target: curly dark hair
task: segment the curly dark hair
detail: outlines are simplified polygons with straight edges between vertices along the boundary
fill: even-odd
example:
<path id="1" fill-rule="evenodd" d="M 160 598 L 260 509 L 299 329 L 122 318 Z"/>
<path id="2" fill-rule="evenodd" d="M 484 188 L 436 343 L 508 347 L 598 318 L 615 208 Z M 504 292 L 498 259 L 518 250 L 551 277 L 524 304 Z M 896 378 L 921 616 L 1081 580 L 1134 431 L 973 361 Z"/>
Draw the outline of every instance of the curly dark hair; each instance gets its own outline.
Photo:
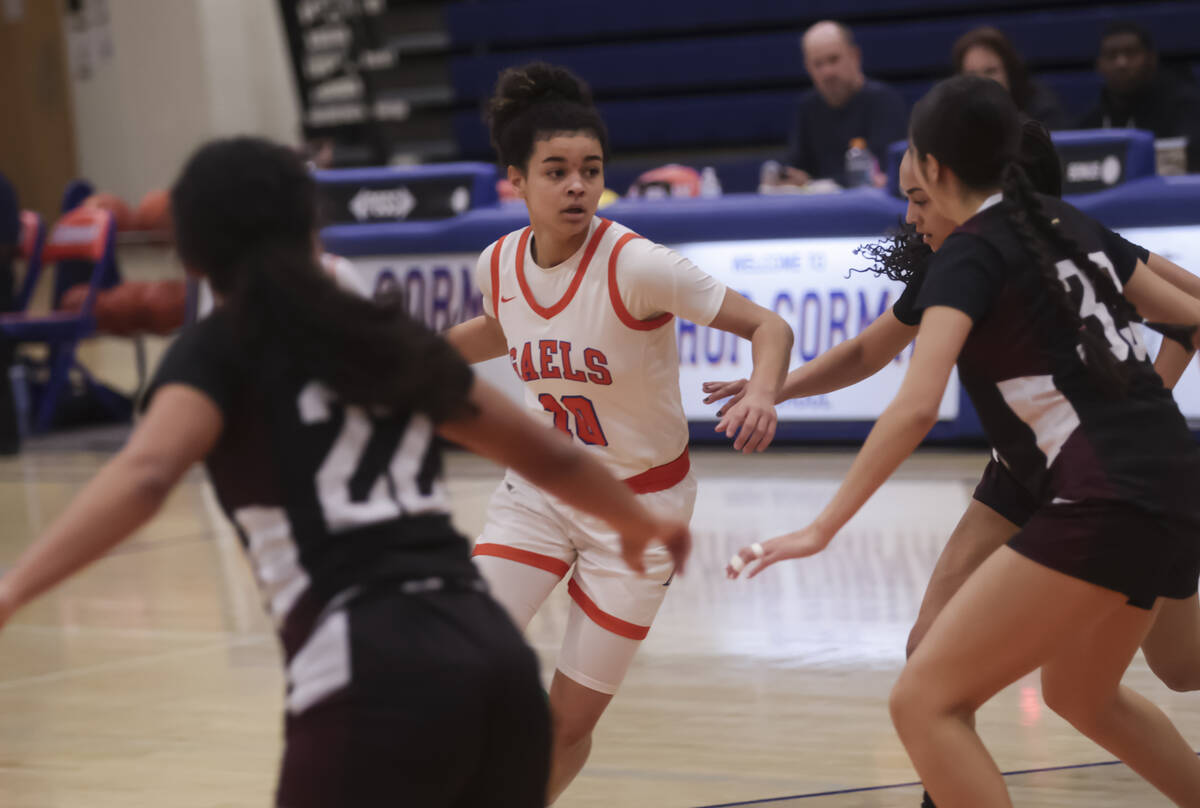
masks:
<path id="1" fill-rule="evenodd" d="M 917 232 L 914 225 L 901 220 L 897 228 L 889 233 L 884 239 L 859 246 L 854 250 L 854 254 L 872 262 L 872 266 L 864 268 L 851 268 L 851 272 L 870 272 L 876 275 L 907 284 L 915 277 L 924 272 L 933 251 Z"/>
<path id="2" fill-rule="evenodd" d="M 541 62 L 506 69 L 500 75 L 485 114 L 493 147 L 502 166 L 515 166 L 525 171 L 537 140 L 559 132 L 584 132 L 594 135 L 600 143 L 605 161 L 610 157 L 607 128 L 594 104 L 590 89 L 584 81 L 566 68 Z"/>
<path id="3" fill-rule="evenodd" d="M 851 269 L 855 272 L 867 271 L 907 284 L 914 276 L 923 272 L 933 252 L 910 223 L 902 222 L 882 240 L 860 246 L 853 253 L 872 262 L 873 266 L 863 269 Z M 1048 131 L 1042 124 L 1031 118 L 1022 120 L 1018 159 L 1037 192 L 1049 196 L 1062 197 L 1062 169 L 1061 162 Z"/>

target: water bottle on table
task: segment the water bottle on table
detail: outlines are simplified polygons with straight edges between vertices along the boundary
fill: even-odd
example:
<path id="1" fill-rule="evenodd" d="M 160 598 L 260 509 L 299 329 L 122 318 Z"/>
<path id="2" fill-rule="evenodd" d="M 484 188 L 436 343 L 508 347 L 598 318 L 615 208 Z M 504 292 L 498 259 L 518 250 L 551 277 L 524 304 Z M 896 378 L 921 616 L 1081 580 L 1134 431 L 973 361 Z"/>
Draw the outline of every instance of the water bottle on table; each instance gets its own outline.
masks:
<path id="1" fill-rule="evenodd" d="M 710 166 L 702 169 L 700 183 L 700 196 L 704 198 L 714 198 L 722 195 L 722 188 L 714 168 Z"/>
<path id="2" fill-rule="evenodd" d="M 872 187 L 876 162 L 874 157 L 868 149 L 866 139 L 858 137 L 851 140 L 845 156 L 845 184 L 847 188 Z"/>

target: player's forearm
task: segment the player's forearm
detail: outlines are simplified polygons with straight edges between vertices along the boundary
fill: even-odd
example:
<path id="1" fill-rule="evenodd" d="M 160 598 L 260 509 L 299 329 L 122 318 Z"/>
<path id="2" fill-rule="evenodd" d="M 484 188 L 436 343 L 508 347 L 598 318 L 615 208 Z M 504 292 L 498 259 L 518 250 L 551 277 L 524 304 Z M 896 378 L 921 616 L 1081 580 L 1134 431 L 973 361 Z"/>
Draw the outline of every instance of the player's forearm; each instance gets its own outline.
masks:
<path id="1" fill-rule="evenodd" d="M 791 373 L 786 384 L 787 399 L 828 393 L 856 384 L 880 371 L 911 343 L 918 329 L 904 324 L 889 311 L 878 318 L 860 334 L 837 345 Z"/>
<path id="2" fill-rule="evenodd" d="M 779 401 L 781 389 L 787 377 L 787 367 L 793 343 L 793 335 L 790 327 L 780 316 L 772 315 L 758 324 L 751 335 L 753 370 L 747 385 L 747 394 L 756 392 L 768 395 L 771 401 Z"/>
<path id="3" fill-rule="evenodd" d="M 627 486 L 615 478 L 600 462 L 574 443 L 571 438 L 534 419 L 497 390 L 481 380 L 475 379 L 470 396 L 475 408 L 472 414 L 439 424 L 439 433 L 472 451 L 511 468 L 534 484 L 571 505 L 606 521 L 620 532 L 647 532 L 652 517 L 636 500 Z"/>
<path id="4" fill-rule="evenodd" d="M 864 363 L 864 353 L 861 341 L 856 338 L 841 342 L 829 350 L 790 372 L 781 388 L 778 401 L 824 394 L 850 386 L 872 375 L 879 368 L 871 368 Z"/>
<path id="5" fill-rule="evenodd" d="M 1200 278 L 1158 254 L 1151 253 L 1146 263 L 1147 267 L 1158 276 L 1195 298 L 1200 299 Z"/>
<path id="6" fill-rule="evenodd" d="M 831 535 L 840 530 L 874 493 L 914 451 L 937 420 L 937 408 L 906 401 L 898 396 L 877 421 L 834 497 L 815 521 Z"/>
<path id="7" fill-rule="evenodd" d="M 563 444 L 563 451 L 545 455 L 534 462 L 513 468 L 532 483 L 574 507 L 606 521 L 622 534 L 652 531 L 652 517 L 636 499 L 627 485 L 620 481 L 597 459 L 556 433 L 551 433 L 555 441 Z"/>
<path id="8" fill-rule="evenodd" d="M 1173 388 L 1186 369 L 1195 352 L 1186 350 L 1183 346 L 1170 339 L 1164 339 L 1154 364 L 1155 369 L 1168 389 Z"/>
<path id="9" fill-rule="evenodd" d="M 145 468 L 135 459 L 122 452 L 102 468 L 43 534 L 22 554 L 13 567 L 0 581 L 0 599 L 10 612 L 24 605 L 101 556 L 128 536 L 157 512 L 174 483 L 150 469 Z"/>
<path id="10" fill-rule="evenodd" d="M 504 355 L 508 349 L 503 333 L 495 319 L 481 315 L 454 326 L 446 331 L 443 336 L 460 354 L 469 363 L 476 363 Z"/>

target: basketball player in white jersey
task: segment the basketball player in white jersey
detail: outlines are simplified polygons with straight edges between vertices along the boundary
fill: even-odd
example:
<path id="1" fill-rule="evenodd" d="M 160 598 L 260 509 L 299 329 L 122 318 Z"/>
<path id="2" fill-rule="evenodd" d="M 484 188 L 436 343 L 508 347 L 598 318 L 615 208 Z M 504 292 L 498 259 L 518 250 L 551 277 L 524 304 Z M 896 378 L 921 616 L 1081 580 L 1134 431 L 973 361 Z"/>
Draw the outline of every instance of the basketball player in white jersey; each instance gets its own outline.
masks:
<path id="1" fill-rule="evenodd" d="M 734 448 L 745 452 L 765 450 L 775 434 L 774 400 L 785 373 L 792 342 L 791 329 L 780 317 L 730 291 L 681 256 L 595 214 L 603 187 L 608 135 L 585 84 L 566 70 L 541 63 L 503 72 L 489 111 L 492 140 L 510 181 L 529 207 L 531 225 L 502 237 L 481 254 L 477 274 L 486 314 L 451 329 L 446 336 L 471 363 L 506 355 L 525 384 L 527 404 L 553 426 L 594 452 L 650 506 L 685 521 L 691 516 L 697 486 L 689 471 L 688 430 L 680 399 L 674 315 L 735 334 L 752 342 L 755 367 L 744 398 L 718 423 L 717 431 L 735 438 Z M 580 771 L 590 750 L 592 730 L 618 688 L 663 599 L 674 569 L 667 553 L 647 553 L 645 574 L 639 578 L 622 563 L 615 535 L 604 524 L 547 495 L 510 471 L 493 498 L 474 555 L 493 592 L 522 629 L 573 564 L 568 590 L 573 602 L 550 694 L 555 733 L 548 799 L 552 802 Z"/>

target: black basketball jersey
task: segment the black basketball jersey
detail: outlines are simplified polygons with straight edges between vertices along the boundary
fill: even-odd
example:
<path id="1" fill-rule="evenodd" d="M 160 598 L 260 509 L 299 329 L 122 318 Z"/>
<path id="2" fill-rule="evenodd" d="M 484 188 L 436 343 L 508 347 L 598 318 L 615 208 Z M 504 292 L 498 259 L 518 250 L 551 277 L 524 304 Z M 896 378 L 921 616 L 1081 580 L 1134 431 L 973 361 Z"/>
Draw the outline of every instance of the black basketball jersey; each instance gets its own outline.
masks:
<path id="1" fill-rule="evenodd" d="M 281 626 L 289 655 L 300 645 L 313 619 L 330 599 L 350 589 L 385 579 L 410 579 L 441 576 L 474 577 L 467 542 L 450 525 L 448 504 L 440 477 L 441 463 L 431 418 L 416 412 L 372 413 L 340 401 L 327 386 L 292 369 L 285 356 L 261 355 L 250 358 L 237 346 L 229 314 L 221 309 L 185 329 L 169 348 L 144 398 L 143 408 L 162 385 L 185 384 L 210 397 L 224 416 L 223 432 L 205 462 L 221 505 L 243 539 L 271 614 Z M 464 396 L 469 385 L 470 369 L 463 365 Z"/>
<path id="2" fill-rule="evenodd" d="M 1114 356 L 1128 367 L 1132 381 L 1126 395 L 1108 393 L 1100 386 L 1082 359 L 1076 330 L 1048 294 L 1042 274 L 1005 215 L 1007 203 L 997 195 L 951 235 L 931 260 L 915 305 L 919 312 L 933 306 L 948 306 L 966 313 L 974 323 L 957 362 L 960 378 L 999 457 L 1041 503 L 1105 499 L 1129 500 L 1150 510 L 1164 512 L 1199 508 L 1200 453 L 1176 404 L 1157 376 L 1136 328 L 1118 312 L 1099 301 L 1083 271 L 1066 255 L 1053 256 L 1058 276 L 1086 325 L 1103 333 Z M 1139 256 L 1130 244 L 1058 198 L 1039 197 L 1049 217 L 1122 288 L 1133 273 Z"/>

